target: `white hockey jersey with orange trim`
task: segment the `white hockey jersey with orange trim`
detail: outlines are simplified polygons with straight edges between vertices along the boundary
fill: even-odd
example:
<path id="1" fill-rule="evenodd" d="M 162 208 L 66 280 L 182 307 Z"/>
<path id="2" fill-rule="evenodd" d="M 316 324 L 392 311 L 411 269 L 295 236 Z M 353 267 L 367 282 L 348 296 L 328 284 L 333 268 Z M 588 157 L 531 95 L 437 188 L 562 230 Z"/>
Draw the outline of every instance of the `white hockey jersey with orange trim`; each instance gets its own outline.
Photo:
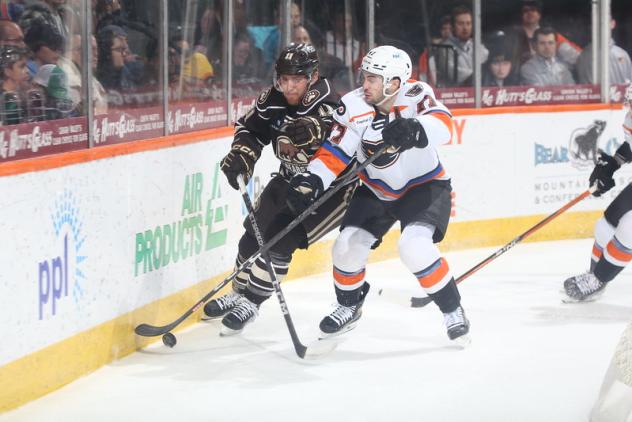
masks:
<path id="1" fill-rule="evenodd" d="M 626 115 L 624 121 L 623 127 L 625 136 L 624 137 L 625 141 L 629 143 L 632 148 L 632 108 Z"/>
<path id="2" fill-rule="evenodd" d="M 387 201 L 396 200 L 405 194 L 409 189 L 432 180 L 448 180 L 449 178 L 438 157 L 435 147 L 449 142 L 452 138 L 453 128 L 452 116 L 447 108 L 437 100 L 431 87 L 425 83 L 416 81 L 407 81 L 398 92 L 393 106 L 388 116 L 379 114 L 376 108 L 364 101 L 362 87 L 347 94 L 342 98 L 340 106 L 334 114 L 334 123 L 329 137 L 316 153 L 307 169 L 321 178 L 326 189 L 344 169 L 355 155 L 360 164 L 383 146 L 382 130 L 386 123 L 395 118 L 416 118 L 422 125 L 426 133 L 429 144 L 424 148 L 414 148 L 401 152 L 386 152 L 365 169 L 359 176 L 366 185 L 381 199 Z"/>

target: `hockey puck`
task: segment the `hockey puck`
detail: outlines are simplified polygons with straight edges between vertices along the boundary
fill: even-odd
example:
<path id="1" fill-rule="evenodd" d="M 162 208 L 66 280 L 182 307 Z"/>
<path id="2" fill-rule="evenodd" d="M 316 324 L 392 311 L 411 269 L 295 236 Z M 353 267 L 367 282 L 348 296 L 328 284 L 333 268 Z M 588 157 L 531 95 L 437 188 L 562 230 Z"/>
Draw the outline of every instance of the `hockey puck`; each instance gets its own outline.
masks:
<path id="1" fill-rule="evenodd" d="M 380 288 L 378 291 L 378 295 L 381 295 L 382 294 L 382 290 L 384 290 Z"/>
<path id="2" fill-rule="evenodd" d="M 162 340 L 164 344 L 165 345 L 171 348 L 172 348 L 176 345 L 177 341 L 175 335 L 169 332 L 162 336 Z"/>

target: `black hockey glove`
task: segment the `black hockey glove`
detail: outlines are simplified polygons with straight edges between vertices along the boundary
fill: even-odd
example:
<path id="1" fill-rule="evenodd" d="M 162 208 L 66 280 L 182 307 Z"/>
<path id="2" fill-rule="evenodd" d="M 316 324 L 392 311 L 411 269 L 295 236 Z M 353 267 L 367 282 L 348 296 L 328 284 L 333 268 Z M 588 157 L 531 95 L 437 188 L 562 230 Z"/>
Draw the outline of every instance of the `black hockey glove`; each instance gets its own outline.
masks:
<path id="1" fill-rule="evenodd" d="M 318 146 L 322 141 L 325 129 L 322 121 L 314 117 L 304 116 L 285 123 L 280 129 L 281 135 L 289 138 L 292 144 L 299 148 L 302 148 L 308 146 Z"/>
<path id="2" fill-rule="evenodd" d="M 240 173 L 244 178 L 244 182 L 247 184 L 253 173 L 255 163 L 259 155 L 248 146 L 240 143 L 233 143 L 230 151 L 221 161 L 220 167 L 226 176 L 230 185 L 237 190 L 239 189 L 237 178 Z"/>
<path id="3" fill-rule="evenodd" d="M 425 148 L 428 144 L 427 136 L 423 127 L 417 119 L 413 118 L 399 118 L 388 123 L 382 130 L 383 142 L 394 147 L 398 147 L 403 151 L 414 147 L 421 148 Z"/>
<path id="4" fill-rule="evenodd" d="M 315 199 L 322 194 L 323 190 L 324 190 L 322 181 L 319 176 L 308 172 L 295 175 L 290 181 L 286 201 L 288 206 L 294 215 L 299 215 L 306 210 Z"/>
<path id="5" fill-rule="evenodd" d="M 593 195 L 597 197 L 600 196 L 612 188 L 615 184 L 613 177 L 615 171 L 620 168 L 620 165 L 614 157 L 608 155 L 602 151 L 600 151 L 597 162 L 589 178 L 590 187 L 596 184 L 596 189 Z"/>

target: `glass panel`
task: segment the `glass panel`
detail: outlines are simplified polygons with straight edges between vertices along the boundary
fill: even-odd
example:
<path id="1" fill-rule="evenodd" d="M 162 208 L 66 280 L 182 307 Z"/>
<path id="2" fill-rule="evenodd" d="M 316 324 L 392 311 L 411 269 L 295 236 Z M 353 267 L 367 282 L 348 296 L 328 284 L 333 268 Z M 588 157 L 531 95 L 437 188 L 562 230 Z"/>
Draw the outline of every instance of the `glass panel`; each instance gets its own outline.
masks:
<path id="1" fill-rule="evenodd" d="M 94 135 L 96 144 L 109 144 L 141 139 L 147 139 L 163 135 L 164 120 L 162 105 L 163 94 L 161 89 L 160 66 L 161 60 L 159 47 L 161 34 L 160 13 L 160 2 L 156 0 L 93 0 L 94 34 L 97 48 L 95 54 L 97 62 L 94 73 L 98 82 L 92 84 L 93 92 L 97 104 L 102 104 L 95 116 Z M 105 98 L 106 106 L 100 99 Z"/>
<path id="2" fill-rule="evenodd" d="M 472 1 L 436 0 L 419 0 L 419 7 L 402 7 L 396 0 L 376 0 L 375 20 L 377 25 L 375 37 L 377 45 L 389 44 L 404 50 L 410 55 L 413 66 L 413 77 L 426 82 L 436 88 L 437 97 L 450 108 L 474 106 L 473 71 L 473 32 Z M 484 59 L 487 51 L 483 51 Z"/>
<path id="3" fill-rule="evenodd" d="M 81 64 L 75 63 L 75 58 L 81 55 L 81 44 L 80 35 L 85 20 L 81 14 L 82 8 L 79 0 L 48 0 L 37 4 L 18 1 L 3 2 L 0 12 L 0 63 L 2 86 L 0 93 L 0 119 L 3 126 L 0 131 L 0 162 L 78 149 L 87 147 L 87 124 L 82 92 Z"/>
<path id="4" fill-rule="evenodd" d="M 591 2 L 587 0 L 550 0 L 543 2 L 536 0 L 490 0 L 483 3 L 483 40 L 491 52 L 489 59 L 483 66 L 482 106 L 506 106 L 548 104 L 568 104 L 600 102 L 600 90 L 592 75 L 591 16 Z"/>
<path id="5" fill-rule="evenodd" d="M 298 42 L 311 42 L 316 48 L 319 55 L 320 65 L 319 64 L 320 75 L 329 79 L 338 93 L 342 95 L 355 88 L 357 74 L 362 58 L 366 52 L 365 2 L 361 0 L 348 0 L 344 1 L 328 0 L 321 2 L 305 2 L 305 12 L 302 24 L 295 27 L 293 31 L 293 41 Z"/>
<path id="6" fill-rule="evenodd" d="M 280 14 L 281 1 L 277 0 L 246 0 L 234 2 L 234 36 L 232 50 L 233 71 L 232 76 L 233 95 L 232 99 L 233 111 L 233 118 L 237 119 L 249 109 L 262 89 L 272 84 L 274 65 L 281 45 Z M 293 4 L 291 11 L 298 23 L 302 18 L 300 5 Z"/>
<path id="7" fill-rule="evenodd" d="M 225 2 L 221 0 L 168 0 L 169 14 L 168 43 L 169 113 L 167 121 L 169 133 L 185 132 L 225 126 L 227 122 L 225 73 L 223 64 L 224 56 L 224 39 L 222 31 Z"/>
<path id="8" fill-rule="evenodd" d="M 612 20 L 611 25 L 614 27 L 612 31 L 613 44 L 611 45 L 610 56 L 610 65 L 611 101 L 619 103 L 623 101 L 625 90 L 632 79 L 632 65 L 630 59 L 630 55 L 632 52 L 632 3 L 627 0 L 612 0 L 611 4 L 612 10 Z"/>

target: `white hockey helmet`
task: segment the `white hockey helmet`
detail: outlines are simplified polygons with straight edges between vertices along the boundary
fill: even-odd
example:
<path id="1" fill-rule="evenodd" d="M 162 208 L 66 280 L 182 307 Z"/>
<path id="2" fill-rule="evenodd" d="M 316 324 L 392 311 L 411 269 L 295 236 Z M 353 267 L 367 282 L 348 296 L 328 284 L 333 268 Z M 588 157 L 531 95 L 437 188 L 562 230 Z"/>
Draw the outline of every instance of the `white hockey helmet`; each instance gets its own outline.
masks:
<path id="1" fill-rule="evenodd" d="M 361 69 L 368 72 L 379 75 L 383 77 L 383 83 L 385 86 L 395 78 L 399 78 L 402 84 L 411 78 L 412 68 L 411 59 L 407 53 L 402 50 L 392 46 L 385 45 L 376 47 L 370 50 L 364 57 L 361 65 Z"/>

